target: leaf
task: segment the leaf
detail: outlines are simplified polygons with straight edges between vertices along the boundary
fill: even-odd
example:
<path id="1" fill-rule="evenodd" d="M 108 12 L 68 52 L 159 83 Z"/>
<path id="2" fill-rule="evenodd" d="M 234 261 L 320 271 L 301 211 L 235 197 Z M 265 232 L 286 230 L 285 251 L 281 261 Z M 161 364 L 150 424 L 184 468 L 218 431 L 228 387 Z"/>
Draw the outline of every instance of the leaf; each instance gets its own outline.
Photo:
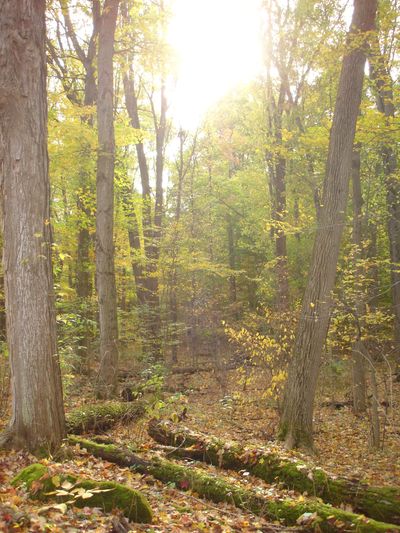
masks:
<path id="1" fill-rule="evenodd" d="M 51 479 L 52 482 L 55 487 L 59 487 L 61 483 L 61 480 L 59 475 L 55 475 L 57 476 L 53 476 Z"/>

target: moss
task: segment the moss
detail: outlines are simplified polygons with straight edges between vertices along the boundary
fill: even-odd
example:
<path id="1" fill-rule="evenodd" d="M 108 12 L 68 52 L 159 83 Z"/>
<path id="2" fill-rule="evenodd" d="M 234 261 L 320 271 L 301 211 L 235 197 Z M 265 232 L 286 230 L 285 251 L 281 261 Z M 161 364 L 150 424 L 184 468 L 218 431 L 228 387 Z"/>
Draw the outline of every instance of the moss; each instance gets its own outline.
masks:
<path id="1" fill-rule="evenodd" d="M 188 456 L 194 459 L 206 461 L 217 466 L 239 470 L 244 469 L 269 483 L 281 482 L 285 487 L 319 497 L 329 504 L 338 506 L 345 502 L 349 503 L 358 511 L 375 519 L 400 524 L 400 487 L 373 487 L 345 479 L 334 479 L 321 469 L 311 467 L 300 461 L 294 461 L 281 457 L 276 453 L 253 449 L 247 450 L 236 444 L 227 444 L 216 438 L 206 439 L 203 435 L 176 428 L 168 423 L 157 423 L 152 421 L 149 426 L 149 433 L 156 441 L 180 447 L 170 455 Z M 185 450 L 182 446 L 191 447 Z"/>
<path id="2" fill-rule="evenodd" d="M 174 483 L 178 489 L 186 490 L 190 489 L 201 496 L 216 502 L 227 502 L 254 513 L 272 520 L 280 520 L 287 525 L 295 525 L 300 517 L 306 513 L 313 515 L 321 531 L 337 531 L 344 524 L 348 530 L 367 531 L 400 531 L 400 528 L 366 519 L 365 517 L 343 511 L 322 503 L 314 499 L 309 499 L 301 501 L 291 500 L 272 500 L 250 490 L 243 489 L 226 481 L 222 477 L 212 476 L 191 467 L 178 465 L 170 461 L 160 460 L 149 462 L 144 462 L 128 450 L 121 449 L 114 445 L 102 445 L 88 440 L 75 437 L 68 439 L 74 444 L 78 443 L 95 456 L 104 457 L 107 453 L 107 459 L 126 466 L 130 466 L 142 472 L 150 473 L 154 477 L 165 483 Z M 232 447 L 228 453 L 234 453 Z"/>
<path id="3" fill-rule="evenodd" d="M 143 402 L 128 403 L 120 402 L 103 402 L 101 403 L 83 406 L 72 411 L 67 416 L 66 424 L 68 433 L 75 434 L 80 434 L 85 432 L 94 430 L 103 431 L 111 427 L 121 420 L 135 420 L 143 416 L 145 410 Z"/>
<path id="4" fill-rule="evenodd" d="M 86 450 L 93 455 L 122 466 L 143 466 L 147 463 L 135 455 L 128 449 L 124 449 L 112 444 L 103 444 L 90 440 L 72 436 L 70 436 L 67 441 L 73 445 L 78 445 Z"/>
<path id="5" fill-rule="evenodd" d="M 313 516 L 314 523 L 318 523 L 319 530 L 328 532 L 341 530 L 366 532 L 385 531 L 400 531 L 400 527 L 376 521 L 363 516 L 341 510 L 315 500 L 298 501 L 289 499 L 283 500 L 274 500 L 262 496 L 250 490 L 243 489 L 227 482 L 222 478 L 206 474 L 199 470 L 182 466 L 166 461 L 157 461 L 148 469 L 152 475 L 163 482 L 173 482 L 180 489 L 186 490 L 190 489 L 201 496 L 216 502 L 226 502 L 272 520 L 280 520 L 288 526 L 296 525 L 298 520 L 306 513 Z"/>
<path id="6" fill-rule="evenodd" d="M 141 493 L 125 486 L 111 481 L 101 482 L 88 479 L 80 479 L 69 474 L 59 473 L 52 476 L 47 468 L 41 464 L 33 464 L 23 470 L 13 479 L 12 484 L 18 486 L 25 485 L 32 498 L 42 500 L 55 500 L 59 502 L 67 502 L 79 507 L 98 507 L 109 513 L 115 508 L 120 509 L 129 520 L 141 523 L 150 523 L 152 519 L 152 513 L 148 502 Z M 66 480 L 74 486 L 67 489 L 65 495 L 58 495 L 54 493 Z M 77 489 L 84 489 L 87 497 L 89 493 L 93 494 L 88 498 L 84 498 L 73 492 Z M 91 492 L 93 491 L 105 491 L 103 492 Z"/>

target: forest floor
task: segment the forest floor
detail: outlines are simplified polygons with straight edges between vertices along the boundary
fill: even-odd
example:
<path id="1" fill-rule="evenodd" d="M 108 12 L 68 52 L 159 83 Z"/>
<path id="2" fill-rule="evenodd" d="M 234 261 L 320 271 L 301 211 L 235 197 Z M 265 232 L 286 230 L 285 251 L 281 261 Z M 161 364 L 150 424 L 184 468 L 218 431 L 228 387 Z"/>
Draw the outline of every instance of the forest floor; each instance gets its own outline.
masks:
<path id="1" fill-rule="evenodd" d="M 236 371 L 230 371 L 221 376 L 213 372 L 204 372 L 188 375 L 173 375 L 168 378 L 168 387 L 184 391 L 165 398 L 137 424 L 121 424 L 106 433 L 117 443 L 134 445 L 146 457 L 160 454 L 159 447 L 148 437 L 146 429 L 149 418 L 158 410 L 159 416 L 175 418 L 186 406 L 188 414 L 183 424 L 194 430 L 226 439 L 238 441 L 242 444 L 267 445 L 277 451 L 283 451 L 274 439 L 278 418 L 277 411 L 270 399 L 263 397 L 262 374 L 258 374 L 245 391 L 238 385 Z M 305 460 L 322 467 L 330 473 L 364 480 L 375 485 L 400 485 L 400 383 L 394 383 L 388 387 L 388 380 L 380 379 L 382 399 L 390 395 L 392 409 L 381 405 L 381 420 L 384 437 L 382 450 L 372 451 L 369 445 L 369 416 L 356 417 L 348 405 L 341 405 L 347 398 L 343 391 L 348 389 L 339 377 L 325 372 L 320 387 L 315 413 L 316 447 L 318 454 Z M 73 458 L 63 462 L 62 470 L 93 479 L 118 481 L 141 491 L 147 497 L 155 514 L 152 526 L 131 524 L 129 531 L 166 532 L 246 532 L 301 531 L 301 528 L 285 528 L 278 524 L 273 524 L 228 504 L 217 504 L 200 499 L 195 493 L 184 492 L 173 485 L 166 485 L 149 476 L 145 476 L 92 457 L 85 450 L 75 449 Z M 114 532 L 123 531 L 118 515 L 106 515 L 100 510 L 88 508 L 78 509 L 73 507 L 64 512 L 48 505 L 30 500 L 24 492 L 11 486 L 10 481 L 18 471 L 36 460 L 27 453 L 0 452 L 0 531 L 59 532 L 73 533 L 79 531 Z M 300 495 L 292 491 L 286 491 L 276 485 L 269 485 L 247 473 L 218 470 L 218 475 L 243 487 L 264 487 L 272 498 L 287 496 L 297 499 Z M 73 405 L 93 400 L 87 381 L 72 386 L 68 404 Z M 11 525 L 11 516 L 14 512 L 27 514 L 31 525 L 19 528 Z M 199 468 L 212 472 L 218 469 L 204 464 L 197 464 Z M 50 458 L 47 463 L 56 469 L 62 467 Z M 290 452 L 294 455 L 305 457 L 297 452 Z M 335 402 L 328 406 L 328 400 Z"/>

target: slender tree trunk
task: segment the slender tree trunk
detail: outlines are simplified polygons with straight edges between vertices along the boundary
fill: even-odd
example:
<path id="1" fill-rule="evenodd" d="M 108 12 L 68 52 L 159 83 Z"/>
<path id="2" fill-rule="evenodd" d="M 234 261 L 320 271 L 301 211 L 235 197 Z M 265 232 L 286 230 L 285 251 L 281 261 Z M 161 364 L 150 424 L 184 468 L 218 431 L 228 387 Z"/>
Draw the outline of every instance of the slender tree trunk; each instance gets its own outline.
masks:
<path id="1" fill-rule="evenodd" d="M 360 33 L 373 30 L 377 5 L 376 0 L 355 0 L 353 17 L 348 36 L 349 50 L 343 60 L 333 121 L 330 138 L 320 222 L 316 235 L 307 286 L 305 291 L 286 388 L 279 434 L 288 448 L 303 446 L 311 449 L 313 445 L 313 416 L 314 400 L 323 347 L 328 330 L 331 302 L 331 292 L 334 286 L 338 258 L 346 208 L 351 167 L 351 158 L 357 118 L 361 99 L 365 61 L 364 42 L 366 38 L 361 39 Z"/>
<path id="2" fill-rule="evenodd" d="M 97 163 L 97 200 L 96 223 L 96 261 L 97 289 L 99 304 L 100 342 L 100 364 L 97 387 L 97 395 L 101 398 L 113 397 L 117 393 L 118 349 L 117 300 L 115 279 L 113 234 L 114 216 L 114 157 L 115 147 L 113 117 L 113 58 L 114 38 L 119 0 L 106 0 L 104 5 L 99 36 L 98 65 L 98 100 L 97 104 L 98 136 L 99 149 Z"/>
<path id="3" fill-rule="evenodd" d="M 145 326 L 147 349 L 148 354 L 158 358 L 160 354 L 160 332 L 161 324 L 159 302 L 157 268 L 159 252 L 159 240 L 161 228 L 162 198 L 163 148 L 163 138 L 158 130 L 157 122 L 154 115 L 156 131 L 156 203 L 153 225 L 151 192 L 149 170 L 143 142 L 136 143 L 136 148 L 142 187 L 142 202 L 145 267 L 142 279 L 141 286 L 137 294 L 141 299 L 141 313 L 143 322 Z M 133 127 L 140 130 L 141 126 L 133 76 L 125 74 L 123 78 L 126 107 Z"/>
<path id="4" fill-rule="evenodd" d="M 287 240 L 284 228 L 284 223 L 286 215 L 286 159 L 279 155 L 275 154 L 267 154 L 267 159 L 269 172 L 271 200 L 272 204 L 272 217 L 274 225 L 272 233 L 275 240 L 275 250 L 277 287 L 276 306 L 278 310 L 286 310 L 289 302 L 288 262 L 287 259 Z M 272 81 L 268 81 L 267 93 L 269 112 L 269 121 L 268 119 L 270 134 L 273 136 L 277 151 L 282 150 L 282 122 L 283 106 L 285 95 L 285 88 L 282 82 L 278 102 L 276 106 L 272 93 Z"/>
<path id="5" fill-rule="evenodd" d="M 366 411 L 366 373 L 365 368 L 366 356 L 364 344 L 362 337 L 363 329 L 363 318 L 365 311 L 364 294 L 357 292 L 354 304 L 358 329 L 357 338 L 353 345 L 352 350 L 353 366 L 352 370 L 353 382 L 353 408 L 355 413 L 362 413 Z M 362 279 L 364 272 L 359 268 L 359 263 L 362 256 L 363 241 L 362 228 L 363 224 L 362 205 L 363 203 L 360 174 L 361 164 L 359 147 L 355 147 L 353 151 L 352 166 L 353 206 L 353 233 L 352 238 L 355 249 L 354 255 L 355 269 L 355 276 L 358 280 Z"/>
<path id="6" fill-rule="evenodd" d="M 382 146 L 382 157 L 386 187 L 386 197 L 388 213 L 388 221 L 387 226 L 389 242 L 391 265 L 391 286 L 394 320 L 394 336 L 397 347 L 396 353 L 397 371 L 400 375 L 400 256 L 400 182 L 396 174 L 398 167 L 397 157 L 392 145 L 388 143 Z M 376 37 L 373 43 L 370 63 L 371 77 L 375 82 L 377 91 L 376 98 L 377 107 L 378 111 L 384 115 L 388 122 L 395 117 L 395 111 L 393 89 L 393 81 L 385 63 L 385 59 L 381 54 L 378 40 Z"/>
<path id="7" fill-rule="evenodd" d="M 3 444 L 17 448 L 26 448 L 33 451 L 58 448 L 65 434 L 65 429 L 60 368 L 57 353 L 51 258 L 51 245 L 49 204 L 50 192 L 48 173 L 47 138 L 47 115 L 45 29 L 45 0 L 0 0 L 0 179 L 2 186 L 2 210 L 4 229 L 4 264 L 7 331 L 11 367 L 12 415 L 9 427 L 1 439 Z"/>

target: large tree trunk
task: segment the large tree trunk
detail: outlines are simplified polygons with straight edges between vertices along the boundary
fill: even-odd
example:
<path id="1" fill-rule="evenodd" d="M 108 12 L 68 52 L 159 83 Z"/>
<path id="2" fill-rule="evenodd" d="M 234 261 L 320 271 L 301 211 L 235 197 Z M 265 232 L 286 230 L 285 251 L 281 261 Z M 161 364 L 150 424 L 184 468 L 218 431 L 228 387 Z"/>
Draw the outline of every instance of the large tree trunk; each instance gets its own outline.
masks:
<path id="1" fill-rule="evenodd" d="M 323 346 L 328 330 L 331 301 L 331 292 L 334 286 L 336 271 L 347 201 L 351 164 L 351 160 L 357 117 L 360 105 L 366 56 L 364 51 L 365 37 L 360 39 L 360 32 L 367 32 L 374 28 L 374 24 L 377 5 L 376 0 L 355 0 L 353 17 L 348 37 L 349 50 L 343 60 L 329 146 L 320 223 L 316 234 L 308 281 L 303 300 L 293 353 L 293 357 L 289 370 L 279 434 L 289 448 L 300 446 L 311 448 L 313 444 L 313 414 L 314 400 Z"/>
<path id="2" fill-rule="evenodd" d="M 97 386 L 97 396 L 103 398 L 113 397 L 117 392 L 118 342 L 117 305 L 114 260 L 113 228 L 114 222 L 114 167 L 115 147 L 113 117 L 113 58 L 114 38 L 119 0 L 106 0 L 104 5 L 99 36 L 98 65 L 98 96 L 97 109 L 99 150 L 97 164 L 97 200 L 96 223 L 96 269 L 99 306 L 100 338 L 100 365 Z"/>
<path id="3" fill-rule="evenodd" d="M 54 449 L 60 445 L 65 429 L 60 369 L 57 353 L 51 258 L 51 240 L 49 218 L 49 189 L 47 143 L 47 115 L 45 29 L 45 0 L 0 0 L 0 149 L 2 196 L 2 210 L 4 226 L 4 264 L 7 330 L 11 369 L 11 385 L 13 398 L 11 422 L 2 439 L 3 444 L 34 451 Z"/>

